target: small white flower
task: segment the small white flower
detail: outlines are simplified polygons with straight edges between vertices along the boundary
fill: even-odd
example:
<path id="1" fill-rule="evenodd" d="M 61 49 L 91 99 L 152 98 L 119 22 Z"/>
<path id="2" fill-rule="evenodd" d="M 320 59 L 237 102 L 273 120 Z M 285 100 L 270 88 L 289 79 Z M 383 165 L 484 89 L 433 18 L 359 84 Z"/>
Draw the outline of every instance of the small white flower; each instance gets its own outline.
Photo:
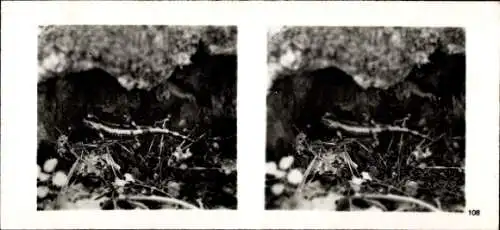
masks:
<path id="1" fill-rule="evenodd" d="M 50 175 L 46 173 L 40 172 L 38 175 L 38 179 L 42 182 L 48 181 L 50 179 Z"/>
<path id="2" fill-rule="evenodd" d="M 213 148 L 217 150 L 218 148 L 219 150 L 219 144 L 217 142 L 213 142 L 212 145 Z"/>
<path id="3" fill-rule="evenodd" d="M 52 179 L 52 183 L 57 186 L 61 187 L 65 185 L 67 181 L 67 175 L 64 173 L 60 171 L 59 171 L 55 173 Z"/>
<path id="4" fill-rule="evenodd" d="M 287 175 L 285 171 L 280 170 L 276 170 L 273 175 L 277 178 L 279 179 L 283 178 Z"/>
<path id="5" fill-rule="evenodd" d="M 349 182 L 352 188 L 355 192 L 359 192 L 361 188 L 362 183 L 366 181 L 365 180 L 361 178 L 354 176 L 353 177 Z"/>
<path id="6" fill-rule="evenodd" d="M 363 172 L 361 173 L 363 180 L 369 181 L 372 181 L 372 179 L 369 173 L 367 172 Z"/>
<path id="7" fill-rule="evenodd" d="M 119 187 L 124 187 L 127 183 L 127 181 L 117 178 L 116 178 L 114 182 L 115 185 Z"/>
<path id="8" fill-rule="evenodd" d="M 41 198 L 45 198 L 48 194 L 49 192 L 49 188 L 46 186 L 40 186 L 38 187 L 37 188 L 37 197 Z"/>
<path id="9" fill-rule="evenodd" d="M 292 156 L 288 156 L 281 158 L 281 159 L 279 163 L 279 167 L 280 169 L 285 170 L 289 169 L 292 165 L 294 161 L 294 157 Z"/>
<path id="10" fill-rule="evenodd" d="M 124 174 L 125 181 L 128 182 L 134 182 L 135 181 L 132 175 L 128 173 Z"/>
<path id="11" fill-rule="evenodd" d="M 416 161 L 420 161 L 429 157 L 432 156 L 432 153 L 429 148 L 427 148 L 424 150 L 421 149 L 417 147 L 412 153 L 412 154 L 415 158 Z"/>
<path id="12" fill-rule="evenodd" d="M 287 178 L 288 182 L 295 185 L 299 184 L 302 180 L 303 178 L 303 174 L 297 169 L 292 169 L 288 174 Z"/>
<path id="13" fill-rule="evenodd" d="M 353 177 L 351 180 L 351 183 L 354 185 L 361 185 L 365 180 L 361 178 L 354 176 Z"/>
<path id="14" fill-rule="evenodd" d="M 49 173 L 53 172 L 57 165 L 58 161 L 57 159 L 53 158 L 52 159 L 48 159 L 50 160 L 45 161 L 43 168 L 45 172 Z"/>
<path id="15" fill-rule="evenodd" d="M 278 183 L 276 184 L 274 184 L 271 188 L 272 193 L 275 195 L 281 195 L 284 191 L 285 187 L 284 184 Z"/>
<path id="16" fill-rule="evenodd" d="M 275 162 L 267 162 L 266 165 L 266 174 L 273 175 L 274 175 L 277 170 L 277 166 Z"/>

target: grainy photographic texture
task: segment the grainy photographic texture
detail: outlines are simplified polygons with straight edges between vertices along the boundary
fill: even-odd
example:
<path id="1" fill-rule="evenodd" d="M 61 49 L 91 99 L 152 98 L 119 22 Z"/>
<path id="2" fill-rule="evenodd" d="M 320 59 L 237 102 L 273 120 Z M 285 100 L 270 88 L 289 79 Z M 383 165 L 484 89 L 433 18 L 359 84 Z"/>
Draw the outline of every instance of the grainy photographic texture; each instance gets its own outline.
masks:
<path id="1" fill-rule="evenodd" d="M 462 212 L 465 205 L 464 183 L 465 137 L 465 31 L 460 28 L 342 27 L 284 27 L 272 30 L 268 35 L 268 63 L 270 83 L 267 96 L 266 209 L 318 209 L 340 211 L 435 211 Z"/>
<path id="2" fill-rule="evenodd" d="M 236 44 L 236 27 L 190 26 L 41 26 L 38 40 L 39 77 L 38 82 L 38 161 L 37 196 L 38 210 L 75 209 L 235 209 L 237 205 L 236 196 L 236 80 L 237 67 Z"/>

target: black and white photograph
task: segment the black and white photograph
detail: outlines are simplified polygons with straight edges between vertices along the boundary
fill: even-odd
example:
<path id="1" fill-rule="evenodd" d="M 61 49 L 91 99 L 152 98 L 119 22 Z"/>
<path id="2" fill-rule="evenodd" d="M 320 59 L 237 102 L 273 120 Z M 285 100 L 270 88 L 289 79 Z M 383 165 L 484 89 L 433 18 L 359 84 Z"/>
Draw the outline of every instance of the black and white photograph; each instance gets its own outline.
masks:
<path id="1" fill-rule="evenodd" d="M 456 27 L 302 27 L 284 26 L 270 29 L 268 35 L 268 63 L 269 85 L 267 94 L 266 157 L 265 204 L 267 209 L 393 212 L 465 212 L 465 96 L 466 74 L 465 29 Z"/>
<path id="2" fill-rule="evenodd" d="M 443 2 L 439 3 L 374 1 L 279 1 L 272 3 L 250 1 L 2 1 L 1 40 L 0 222 L 3 229 L 400 229 L 498 229 L 500 54 L 499 4 L 482 2 Z"/>
<path id="3" fill-rule="evenodd" d="M 202 209 L 237 209 L 236 177 L 236 78 L 237 70 L 236 39 L 237 33 L 236 26 L 165 26 L 133 25 L 43 25 L 38 30 L 37 153 L 38 174 L 37 179 L 37 210 L 68 210 L 75 209 L 100 210 Z"/>

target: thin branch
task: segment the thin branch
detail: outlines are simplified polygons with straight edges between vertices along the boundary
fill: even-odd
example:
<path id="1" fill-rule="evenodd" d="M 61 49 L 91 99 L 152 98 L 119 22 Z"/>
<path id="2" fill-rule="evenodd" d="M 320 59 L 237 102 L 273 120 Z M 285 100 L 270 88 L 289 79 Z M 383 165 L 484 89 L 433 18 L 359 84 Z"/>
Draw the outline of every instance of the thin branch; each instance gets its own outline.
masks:
<path id="1" fill-rule="evenodd" d="M 322 122 L 329 128 L 337 129 L 341 129 L 348 132 L 352 133 L 363 134 L 369 134 L 378 133 L 386 131 L 395 132 L 401 132 L 408 133 L 427 139 L 432 140 L 428 136 L 420 133 L 414 130 L 413 130 L 403 127 L 386 125 L 382 126 L 371 127 L 355 126 L 344 124 L 340 122 L 325 118 L 322 118 Z"/>
<path id="2" fill-rule="evenodd" d="M 131 184 L 135 185 L 150 189 L 161 193 L 167 196 L 171 196 L 171 195 L 161 189 L 158 188 L 154 186 L 148 185 L 142 182 L 138 181 L 134 182 Z"/>
<path id="3" fill-rule="evenodd" d="M 438 212 L 442 212 L 441 210 L 432 205 L 420 200 L 416 199 L 412 197 L 408 197 L 404 196 L 389 194 L 383 195 L 385 194 L 364 194 L 360 195 L 356 195 L 352 197 L 354 198 L 365 199 L 382 199 L 403 202 L 416 204 L 427 209 L 431 211 Z"/>
<path id="4" fill-rule="evenodd" d="M 90 128 L 100 131 L 107 132 L 105 133 L 121 136 L 133 136 L 147 134 L 166 134 L 184 139 L 186 140 L 193 141 L 192 139 L 186 136 L 174 131 L 165 128 L 145 127 L 137 127 L 137 129 L 129 129 L 115 128 L 99 123 L 85 119 L 83 121 L 85 125 L 86 125 Z"/>
<path id="5" fill-rule="evenodd" d="M 450 169 L 455 170 L 462 171 L 466 170 L 462 167 L 454 167 L 438 166 L 430 166 L 422 168 L 425 169 L 430 169 L 443 170 Z"/>
<path id="6" fill-rule="evenodd" d="M 385 212 L 389 210 L 386 209 L 388 208 L 386 207 L 381 203 L 379 201 L 370 199 L 366 199 L 367 202 L 373 205 L 378 207 L 379 208 L 383 211 Z"/>
<path id="7" fill-rule="evenodd" d="M 193 205 L 188 203 L 184 201 L 172 198 L 171 198 L 156 196 L 152 195 L 154 196 L 130 196 L 125 198 L 127 199 L 137 201 L 150 201 L 168 204 L 173 204 L 177 205 L 182 206 L 185 208 L 192 209 L 201 209 Z"/>
<path id="8" fill-rule="evenodd" d="M 317 155 L 315 155 L 313 159 L 308 166 L 305 172 L 304 173 L 302 180 L 299 185 L 296 191 L 300 194 L 302 191 L 305 185 L 307 177 L 311 174 L 312 170 L 315 169 L 315 168 L 319 162 L 319 159 Z"/>
<path id="9" fill-rule="evenodd" d="M 135 205 L 135 206 L 140 208 L 141 209 L 147 209 L 145 210 L 149 209 L 147 206 L 142 203 L 134 201 L 128 201 L 130 204 Z"/>

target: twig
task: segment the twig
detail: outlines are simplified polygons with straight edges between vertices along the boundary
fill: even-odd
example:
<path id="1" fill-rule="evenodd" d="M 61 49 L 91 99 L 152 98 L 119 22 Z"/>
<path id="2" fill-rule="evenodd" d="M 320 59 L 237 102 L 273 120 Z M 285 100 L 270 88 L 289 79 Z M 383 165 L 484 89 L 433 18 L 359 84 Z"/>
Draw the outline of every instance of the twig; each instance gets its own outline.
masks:
<path id="1" fill-rule="evenodd" d="M 69 183 L 76 171 L 78 166 L 80 165 L 80 161 L 82 161 L 82 163 L 84 163 L 83 159 L 74 152 L 73 149 L 69 148 L 68 149 L 68 150 L 71 154 L 75 156 L 76 158 L 75 162 L 73 162 L 72 166 L 69 171 L 67 177 L 66 181 L 57 195 L 56 201 L 57 200 L 59 200 L 61 198 L 62 194 L 66 193 L 67 189 L 68 190 L 70 183 Z"/>
<path id="2" fill-rule="evenodd" d="M 353 141 L 355 142 L 366 151 L 369 152 L 373 152 L 373 151 L 367 148 L 364 144 L 357 140 Z"/>
<path id="3" fill-rule="evenodd" d="M 188 203 L 177 199 L 164 197 L 156 196 L 152 195 L 154 196 L 131 196 L 124 198 L 127 199 L 137 201 L 152 201 L 162 203 L 179 205 L 189 209 L 200 209 L 194 205 Z"/>
<path id="4" fill-rule="evenodd" d="M 135 154 L 134 153 L 123 145 L 124 144 L 118 143 L 116 144 L 119 146 L 125 151 L 131 155 Z"/>
<path id="5" fill-rule="evenodd" d="M 298 192 L 296 193 L 301 193 L 304 187 L 306 180 L 306 179 L 311 173 L 313 169 L 313 168 L 317 167 L 318 159 L 319 159 L 317 155 L 315 155 L 313 159 L 309 165 L 308 166 L 305 172 L 301 182 L 300 183 L 296 191 Z"/>
<path id="6" fill-rule="evenodd" d="M 153 137 L 150 144 L 148 151 L 148 153 L 150 153 L 156 138 L 156 136 L 153 136 Z M 162 140 L 160 140 L 160 146 L 162 144 Z M 160 153 L 161 155 L 161 150 L 159 151 Z M 162 136 L 163 138 L 163 135 Z"/>
<path id="7" fill-rule="evenodd" d="M 432 145 L 438 141 L 445 136 L 445 133 L 442 134 L 432 141 L 425 145 L 426 146 L 421 149 L 423 149 L 428 147 Z"/>
<path id="8" fill-rule="evenodd" d="M 115 170 L 115 167 L 119 167 L 118 165 L 113 159 L 109 150 L 109 148 L 106 148 L 107 153 L 103 155 L 104 160 L 108 166 L 110 166 L 111 169 L 115 177 L 119 177 L 118 176 Z M 116 169 L 119 170 L 119 168 Z"/>
<path id="9" fill-rule="evenodd" d="M 67 177 L 66 181 L 64 185 L 61 190 L 61 192 L 65 191 L 67 190 L 69 186 L 69 182 L 72 178 L 77 168 L 80 164 L 80 158 L 77 158 L 75 162 L 72 165 L 72 166 L 69 171 Z"/>
<path id="10" fill-rule="evenodd" d="M 147 134 L 166 134 L 181 138 L 186 140 L 193 141 L 192 139 L 186 136 L 174 131 L 165 128 L 145 127 L 137 127 L 137 129 L 131 129 L 113 128 L 106 125 L 85 119 L 84 118 L 83 123 L 91 128 L 99 131 L 103 131 L 107 133 L 122 136 L 131 136 Z"/>
<path id="11" fill-rule="evenodd" d="M 464 168 L 462 167 L 453 167 L 437 166 L 430 166 L 422 168 L 425 169 L 434 169 L 438 170 L 451 169 L 455 170 L 464 171 Z"/>
<path id="12" fill-rule="evenodd" d="M 145 210 L 149 209 L 147 206 L 142 203 L 134 201 L 128 201 L 129 203 L 135 205 L 135 206 L 140 208 L 141 209 L 147 209 Z"/>
<path id="13" fill-rule="evenodd" d="M 161 189 L 158 188 L 154 186 L 148 185 L 142 182 L 137 181 L 132 183 L 134 185 L 140 186 L 145 188 L 149 188 L 150 189 L 161 193 L 167 196 L 172 196 L 166 192 L 165 192 Z"/>
<path id="14" fill-rule="evenodd" d="M 205 137 L 206 133 L 204 133 L 197 138 L 197 139 L 188 144 L 182 148 L 183 152 L 185 150 L 195 143 L 196 143 L 201 140 L 201 139 Z"/>
<path id="15" fill-rule="evenodd" d="M 402 150 L 403 148 L 405 135 L 403 134 L 399 136 L 401 137 L 400 138 L 398 146 L 397 159 L 397 180 L 400 181 L 402 160 Z M 411 154 L 408 155 L 411 156 Z"/>
<path id="16" fill-rule="evenodd" d="M 387 208 L 388 207 L 386 207 L 381 203 L 379 201 L 370 199 L 366 199 L 367 202 L 370 203 L 375 206 L 379 207 L 379 208 L 383 210 L 381 211 L 388 211 Z"/>
<path id="17" fill-rule="evenodd" d="M 382 195 L 384 194 L 363 194 L 361 195 L 355 195 L 351 198 L 368 199 L 382 199 L 403 202 L 416 204 L 430 210 L 431 211 L 437 212 L 441 212 L 441 210 L 432 205 L 420 200 L 410 197 L 396 195 L 390 194 Z"/>
<path id="18" fill-rule="evenodd" d="M 201 207 L 203 210 L 204 208 L 204 206 L 201 198 L 199 198 L 196 200 L 200 208 Z"/>
<path id="19" fill-rule="evenodd" d="M 395 132 L 403 132 L 408 133 L 427 139 L 432 140 L 429 137 L 414 130 L 413 130 L 403 127 L 386 125 L 382 126 L 371 127 L 355 126 L 344 124 L 340 122 L 325 118 L 322 118 L 322 121 L 328 128 L 341 129 L 348 132 L 352 133 L 363 134 L 369 134 L 378 133 L 386 131 Z"/>
<path id="20" fill-rule="evenodd" d="M 352 175 L 355 175 L 353 170 L 353 166 L 356 172 L 356 176 L 359 176 L 359 171 L 357 170 L 358 166 L 357 165 L 352 159 L 347 151 L 346 147 L 344 145 L 344 149 L 343 154 L 344 159 L 348 165 Z"/>
<path id="21" fill-rule="evenodd" d="M 401 189 L 395 186 L 385 183 L 382 181 L 378 179 L 374 178 L 375 179 L 371 181 L 371 182 L 379 185 L 387 187 L 388 190 L 386 191 L 390 192 L 392 190 L 396 191 L 402 194 L 409 195 Z"/>
<path id="22" fill-rule="evenodd" d="M 440 198 L 434 198 L 434 202 L 435 201 L 438 208 L 441 209 L 442 207 L 441 203 L 439 199 Z"/>

